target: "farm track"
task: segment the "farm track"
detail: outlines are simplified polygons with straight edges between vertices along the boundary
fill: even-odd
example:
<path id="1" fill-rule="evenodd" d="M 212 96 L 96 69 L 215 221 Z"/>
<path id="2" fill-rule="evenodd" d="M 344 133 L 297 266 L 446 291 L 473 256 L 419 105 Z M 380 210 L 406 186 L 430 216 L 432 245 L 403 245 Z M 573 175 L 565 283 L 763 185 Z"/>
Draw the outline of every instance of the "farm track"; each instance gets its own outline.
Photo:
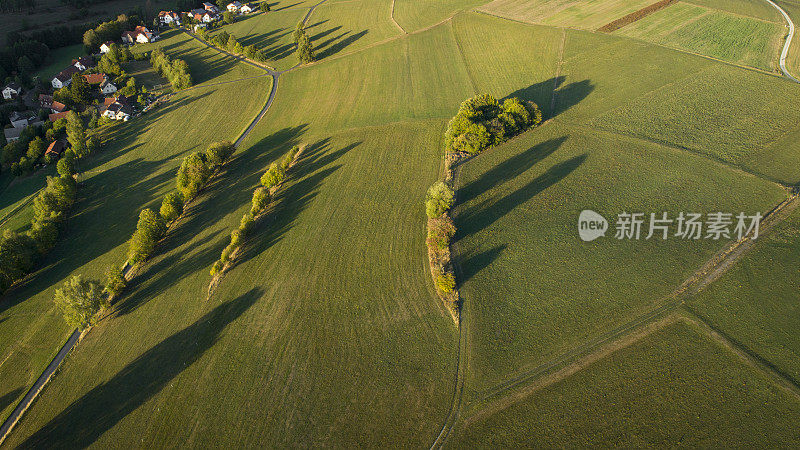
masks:
<path id="1" fill-rule="evenodd" d="M 670 295 L 658 302 L 656 307 L 621 326 L 513 378 L 484 392 L 477 402 L 483 403 L 493 399 L 496 404 L 509 396 L 513 390 L 536 382 L 586 358 L 606 347 L 611 347 L 661 318 L 665 320 L 683 306 L 686 297 L 697 293 L 720 277 L 754 246 L 755 241 L 746 236 L 742 239 L 733 242 L 718 252 L 685 281 Z M 451 407 L 442 429 L 430 448 L 435 449 L 443 447 L 456 424 L 462 410 L 468 339 L 466 327 L 466 314 L 461 314 L 456 374 L 456 386 Z M 721 333 L 695 315 L 696 320 L 701 328 L 708 330 L 708 334 L 767 374 L 780 386 L 795 395 L 800 397 L 800 387 L 791 379 L 770 364 Z M 763 218 L 761 235 L 766 234 L 772 226 L 782 221 L 800 203 L 797 192 L 792 192 L 787 199 L 780 203 Z M 794 24 L 786 12 L 771 0 L 766 0 L 785 17 L 790 30 L 780 56 L 780 65 L 784 75 L 793 81 L 800 82 L 785 69 L 785 61 L 794 33 Z M 696 54 L 722 63 L 766 73 L 760 69 L 743 66 L 703 55 Z M 530 23 L 496 15 L 485 11 L 473 10 L 480 13 L 506 20 L 531 25 Z M 471 418 L 492 405 L 484 404 L 482 408 L 472 412 Z M 556 100 L 554 90 L 550 106 L 554 107 Z M 455 264 L 457 275 L 462 272 L 456 260 Z M 458 186 L 458 175 L 453 183 Z M 557 68 L 560 75 L 561 61 Z"/>

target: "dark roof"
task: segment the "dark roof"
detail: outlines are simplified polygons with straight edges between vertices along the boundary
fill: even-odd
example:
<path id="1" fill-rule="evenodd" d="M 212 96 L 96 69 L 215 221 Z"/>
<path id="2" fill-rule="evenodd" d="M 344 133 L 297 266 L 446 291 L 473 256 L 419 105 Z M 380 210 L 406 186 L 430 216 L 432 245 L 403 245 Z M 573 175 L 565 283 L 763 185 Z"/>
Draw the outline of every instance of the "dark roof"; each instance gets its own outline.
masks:
<path id="1" fill-rule="evenodd" d="M 45 155 L 51 154 L 60 155 L 63 151 L 65 147 L 65 143 L 61 140 L 57 140 L 55 141 L 54 141 L 50 144 L 45 152 Z"/>
<path id="2" fill-rule="evenodd" d="M 6 85 L 4 89 L 6 88 L 10 88 L 16 91 L 19 91 L 21 88 L 18 84 L 14 82 L 10 82 L 10 83 Z"/>
<path id="3" fill-rule="evenodd" d="M 71 60 L 73 65 L 78 62 L 79 62 L 84 66 L 88 68 L 89 67 L 94 67 L 95 63 L 94 59 L 88 56 L 84 56 L 79 58 Z"/>
<path id="4" fill-rule="evenodd" d="M 53 98 L 52 95 L 42 94 L 40 94 L 38 98 L 39 98 L 40 105 L 44 107 L 51 107 L 53 102 Z"/>
<path id="5" fill-rule="evenodd" d="M 55 77 L 56 78 L 63 83 L 68 80 L 71 79 L 72 75 L 80 71 L 75 67 L 72 65 L 58 73 Z"/>

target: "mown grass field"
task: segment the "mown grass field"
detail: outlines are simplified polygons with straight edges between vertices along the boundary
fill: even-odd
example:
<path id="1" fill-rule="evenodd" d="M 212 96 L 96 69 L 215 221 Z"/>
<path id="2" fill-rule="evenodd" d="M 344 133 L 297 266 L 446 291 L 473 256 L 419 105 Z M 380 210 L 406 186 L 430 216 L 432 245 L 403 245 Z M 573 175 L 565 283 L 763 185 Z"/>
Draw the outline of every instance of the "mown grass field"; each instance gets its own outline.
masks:
<path id="1" fill-rule="evenodd" d="M 309 20 L 308 25 L 314 25 L 307 32 L 314 48 L 317 59 L 322 61 L 330 57 L 361 49 L 367 46 L 402 33 L 390 20 L 391 0 L 380 0 L 367 2 L 349 1 L 339 2 L 333 1 L 324 3 L 318 6 Z"/>
<path id="2" fill-rule="evenodd" d="M 796 78 L 800 73 L 800 38 L 797 37 L 797 31 L 792 43 L 786 61 L 787 68 Z M 780 6 L 789 14 L 796 26 L 800 21 L 800 3 L 792 0 L 783 0 L 775 2 Z"/>
<path id="3" fill-rule="evenodd" d="M 174 171 L 188 152 L 205 148 L 209 143 L 223 139 L 235 139 L 263 106 L 270 88 L 270 78 L 257 78 L 243 82 L 236 88 L 234 83 L 177 93 L 168 104 L 132 121 L 111 127 L 104 137 L 108 143 L 98 154 L 80 163 L 82 173 L 78 199 L 53 251 L 44 260 L 29 281 L 6 293 L 0 303 L 0 377 L 4 382 L 0 387 L 0 397 L 7 399 L 0 416 L 4 418 L 19 398 L 56 353 L 70 331 L 52 302 L 53 292 L 68 277 L 77 273 L 100 279 L 108 264 L 124 262 L 126 241 L 134 230 L 139 210 L 147 206 L 156 207 L 161 196 L 174 186 Z M 196 52 L 186 55 L 190 65 L 199 66 L 203 63 L 192 59 L 213 55 Z M 214 55 L 208 61 L 236 72 L 240 71 L 224 64 Z M 229 73 L 218 71 L 213 79 L 231 79 Z M 240 89 L 250 89 L 251 95 L 240 97 Z M 31 189 L 36 189 L 33 177 Z"/>
<path id="4" fill-rule="evenodd" d="M 779 12 L 765 1 L 753 0 L 681 0 L 682 3 L 687 3 L 729 12 L 739 15 L 743 15 L 779 23 L 784 22 Z"/>
<path id="5" fill-rule="evenodd" d="M 800 212 L 796 211 L 770 234 L 759 238 L 756 248 L 720 279 L 688 302 L 689 308 L 718 330 L 767 362 L 796 383 L 800 383 L 800 338 L 797 334 L 800 303 L 800 291 L 798 287 L 798 265 L 800 242 Z"/>
<path id="6" fill-rule="evenodd" d="M 486 0 L 395 0 L 394 11 L 393 17 L 398 24 L 408 33 L 431 27 L 451 17 L 458 12 L 478 6 L 486 2 Z"/>
<path id="7" fill-rule="evenodd" d="M 473 12 L 453 14 L 466 5 L 398 2 L 394 17 L 408 32 L 445 21 L 427 30 L 372 45 L 395 32 L 384 3 L 327 3 L 312 15 L 310 34 L 324 33 L 314 43 L 367 33 L 319 62 L 282 74 L 274 104 L 228 165 L 160 246 L 112 313 L 84 339 L 10 438 L 11 446 L 112 446 L 135 441 L 138 446 L 263 446 L 427 447 L 439 433 L 454 398 L 458 332 L 434 292 L 426 258 L 423 200 L 427 187 L 439 176 L 444 128 L 463 100 L 481 91 L 539 102 L 550 122 L 463 164 L 459 177 L 456 250 L 468 337 L 465 405 L 486 391 L 653 308 L 728 241 L 645 240 L 620 242 L 612 237 L 617 212 L 766 212 L 786 196 L 786 190 L 768 179 L 794 180 L 797 121 L 790 107 L 798 89 L 773 76 L 625 37 L 513 22 Z M 698 446 L 790 442 L 800 403 L 683 320 L 494 415 L 475 416 L 455 433 L 453 446 L 584 445 L 639 445 L 684 442 Z M 186 152 L 239 132 L 262 105 L 269 87 L 265 77 L 178 93 L 156 121 L 128 124 L 115 131 L 115 150 L 96 164 L 70 226 L 70 246 L 82 248 L 81 260 L 62 262 L 74 253 L 58 252 L 35 301 L 13 303 L 17 316 L 0 312 L 0 334 L 49 326 L 46 331 L 30 332 L 9 354 L 18 354 L 41 342 L 40 360 L 52 355 L 46 342 L 64 338 L 54 313 L 41 320 L 56 284 L 76 269 L 96 277 L 110 260 L 119 261 L 139 209 L 173 186 L 175 166 Z M 296 144 L 308 144 L 264 222 L 259 223 L 241 255 L 212 296 L 207 298 L 208 272 L 246 209 L 262 170 Z M 205 85 L 249 74 L 183 35 L 173 34 L 159 44 L 187 58 Z M 309 6 L 291 7 L 237 22 L 247 40 L 286 39 L 289 12 Z M 576 219 L 583 208 L 598 211 L 612 222 L 608 237 L 587 244 L 577 239 Z M 0 402 L 16 399 L 42 364 L 15 373 Z M 31 357 L 24 355 L 0 367 L 0 379 Z M 610 16 L 631 3 L 609 2 L 597 11 Z M 283 12 L 285 24 L 257 25 Z M 106 204 L 114 204 L 119 215 L 107 215 Z"/>
<path id="8" fill-rule="evenodd" d="M 680 2 L 656 12 L 620 29 L 616 33 L 627 36 L 642 39 L 683 50 L 697 53 L 738 64 L 754 67 L 769 71 L 776 71 L 778 67 L 778 58 L 785 34 L 785 25 L 777 20 L 767 21 L 713 8 Z M 764 1 L 766 7 L 773 8 Z"/>
<path id="9" fill-rule="evenodd" d="M 652 4 L 655 1 L 647 0 L 548 0 L 532 2 L 524 0 L 494 0 L 478 8 L 481 10 L 496 15 L 520 21 L 564 27 L 571 27 L 594 30 L 614 20 Z"/>
<path id="10" fill-rule="evenodd" d="M 622 212 L 668 213 L 673 218 L 680 212 L 744 211 L 749 214 L 770 209 L 784 197 L 784 192 L 772 183 L 734 171 L 701 157 L 648 142 L 553 122 L 480 156 L 463 166 L 458 194 L 460 203 L 456 214 L 458 259 L 462 269 L 461 281 L 471 345 L 468 383 L 471 391 L 479 392 L 550 359 L 631 320 L 656 306 L 724 244 L 713 240 L 687 241 L 676 238 L 646 240 L 647 220 L 640 241 L 614 239 L 616 215 Z M 587 244 L 577 237 L 577 217 L 584 208 L 597 211 L 611 223 L 607 237 Z"/>
<path id="11" fill-rule="evenodd" d="M 760 446 L 791 447 L 800 444 L 793 425 L 800 417 L 800 401 L 744 362 L 726 348 L 702 334 L 691 324 L 678 321 L 564 378 L 535 390 L 526 397 L 493 415 L 476 417 L 457 432 L 450 446 L 455 448 L 535 446 L 539 447 L 660 447 L 680 445 L 691 447 L 742 447 Z"/>
<path id="12" fill-rule="evenodd" d="M 72 60 L 85 55 L 83 44 L 78 44 L 51 50 L 50 54 L 44 65 L 39 69 L 33 73 L 32 77 L 39 77 L 46 85 L 50 85 L 50 81 L 54 78 L 56 74 L 69 66 Z"/>

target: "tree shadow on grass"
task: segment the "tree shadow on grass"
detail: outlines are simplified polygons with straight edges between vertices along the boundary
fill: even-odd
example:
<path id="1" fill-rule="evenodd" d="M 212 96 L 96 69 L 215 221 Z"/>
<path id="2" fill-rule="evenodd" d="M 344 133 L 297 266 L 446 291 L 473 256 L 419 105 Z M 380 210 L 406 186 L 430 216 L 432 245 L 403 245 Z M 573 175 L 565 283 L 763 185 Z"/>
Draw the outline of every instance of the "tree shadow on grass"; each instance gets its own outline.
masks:
<path id="1" fill-rule="evenodd" d="M 459 283 L 462 284 L 474 276 L 495 261 L 505 250 L 509 246 L 506 244 L 501 244 L 484 251 L 470 254 L 463 256 L 463 260 L 460 264 L 460 276 L 458 279 Z"/>
<path id="2" fill-rule="evenodd" d="M 334 38 L 328 40 L 318 45 L 315 51 L 319 52 L 317 55 L 317 59 L 321 60 L 334 55 L 340 52 L 367 34 L 369 30 L 365 30 L 354 34 L 349 34 L 352 32 L 345 32 Z"/>
<path id="3" fill-rule="evenodd" d="M 254 288 L 237 298 L 217 306 L 192 324 L 152 347 L 127 365 L 108 381 L 95 387 L 70 405 L 21 444 L 20 448 L 48 448 L 57 447 L 82 448 L 91 445 L 104 433 L 159 392 L 174 378 L 201 358 L 203 354 L 213 346 L 224 329 L 238 318 L 256 302 L 263 293 L 260 289 Z"/>
<path id="4" fill-rule="evenodd" d="M 22 386 L 11 391 L 4 395 L 0 396 L 0 411 L 2 411 L 16 401 L 19 397 L 25 390 Z"/>
<path id="5" fill-rule="evenodd" d="M 457 231 L 456 240 L 460 240 L 465 236 L 471 235 L 484 229 L 519 206 L 530 200 L 544 190 L 562 180 L 580 166 L 587 159 L 587 154 L 583 154 L 557 164 L 553 166 L 544 173 L 507 195 L 495 201 L 488 199 L 470 207 L 458 212 L 456 217 Z"/>
<path id="6" fill-rule="evenodd" d="M 291 229 L 293 223 L 302 211 L 306 209 L 317 194 L 317 190 L 325 179 L 342 166 L 332 164 L 346 153 L 362 143 L 355 142 L 336 150 L 330 149 L 330 139 L 326 138 L 309 146 L 304 150 L 296 164 L 288 173 L 287 186 L 279 190 L 269 209 L 257 224 L 242 247 L 242 253 L 234 262 L 233 268 L 240 265 L 266 250 L 279 241 L 287 231 Z"/>
<path id="7" fill-rule="evenodd" d="M 258 183 L 261 175 L 269 163 L 278 159 L 294 145 L 298 144 L 300 136 L 305 132 L 306 125 L 282 129 L 263 139 L 260 143 L 235 154 L 225 167 L 189 206 L 182 216 L 156 248 L 156 255 L 131 282 L 122 301 L 118 303 L 116 314 L 121 315 L 129 313 L 189 275 L 199 272 L 206 272 L 219 256 L 221 250 L 228 242 L 229 230 L 219 229 L 199 238 L 208 228 L 250 202 L 252 191 Z"/>
<path id="8" fill-rule="evenodd" d="M 563 85 L 567 78 L 564 76 L 558 76 L 539 83 L 536 83 L 527 87 L 516 90 L 503 99 L 516 97 L 536 103 L 542 111 L 545 120 L 552 118 L 565 111 L 578 103 L 588 96 L 594 90 L 594 86 L 588 79 Z M 555 104 L 552 110 L 551 109 L 554 94 L 555 96 Z"/>

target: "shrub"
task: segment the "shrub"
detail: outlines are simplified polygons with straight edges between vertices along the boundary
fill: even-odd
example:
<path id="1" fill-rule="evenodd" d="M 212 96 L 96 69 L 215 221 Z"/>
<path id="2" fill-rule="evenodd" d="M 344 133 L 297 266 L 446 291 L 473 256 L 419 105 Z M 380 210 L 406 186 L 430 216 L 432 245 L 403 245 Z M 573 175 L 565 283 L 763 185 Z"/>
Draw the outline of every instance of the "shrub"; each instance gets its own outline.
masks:
<path id="1" fill-rule="evenodd" d="M 241 241 L 242 234 L 240 230 L 236 229 L 231 232 L 231 239 L 230 241 L 231 245 L 235 245 L 236 246 L 240 245 Z"/>
<path id="2" fill-rule="evenodd" d="M 447 294 L 451 292 L 455 289 L 456 284 L 454 275 L 451 273 L 440 273 L 436 278 L 436 287 L 438 291 L 442 293 Z"/>
<path id="3" fill-rule="evenodd" d="M 222 263 L 230 261 L 231 256 L 236 249 L 238 247 L 232 244 L 229 244 L 229 245 L 225 247 L 221 253 L 220 260 Z"/>
<path id="4" fill-rule="evenodd" d="M 225 264 L 218 260 L 213 264 L 211 269 L 210 272 L 210 276 L 214 276 L 219 273 L 222 269 L 224 265 Z"/>
<path id="5" fill-rule="evenodd" d="M 281 167 L 284 171 L 287 170 L 298 153 L 299 151 L 299 146 L 294 146 L 284 157 L 281 162 Z"/>
<path id="6" fill-rule="evenodd" d="M 263 187 L 259 187 L 254 191 L 252 199 L 251 214 L 257 215 L 263 211 L 269 204 L 271 200 L 271 195 L 269 190 Z"/>
<path id="7" fill-rule="evenodd" d="M 454 191 L 442 181 L 438 181 L 428 189 L 425 203 L 426 213 L 429 218 L 438 218 L 454 204 Z"/>
<path id="8" fill-rule="evenodd" d="M 265 173 L 261 177 L 260 181 L 263 187 L 270 189 L 278 185 L 285 177 L 285 170 L 280 166 L 275 163 L 272 163 Z"/>
<path id="9" fill-rule="evenodd" d="M 117 265 L 113 265 L 106 270 L 105 277 L 105 289 L 108 294 L 114 296 L 120 293 L 125 288 L 127 281 L 124 276 L 121 266 Z"/>
<path id="10" fill-rule="evenodd" d="M 429 226 L 427 243 L 429 247 L 433 247 L 437 249 L 444 249 L 449 247 L 450 241 L 455 234 L 456 230 L 452 219 L 447 216 L 442 216 L 442 217 L 432 220 Z"/>
<path id="11" fill-rule="evenodd" d="M 253 226 L 254 222 L 254 218 L 252 213 L 248 212 L 249 213 L 244 214 L 240 222 L 239 230 L 245 235 L 249 233 Z"/>
<path id="12" fill-rule="evenodd" d="M 235 149 L 234 145 L 229 141 L 222 141 L 210 145 L 205 153 L 208 164 L 213 168 L 215 168 L 223 164 L 232 154 Z"/>
<path id="13" fill-rule="evenodd" d="M 202 154 L 197 151 L 184 158 L 184 159 L 178 171 L 177 178 L 177 186 L 178 190 L 183 196 L 184 202 L 187 202 L 196 196 L 210 175 L 210 169 Z"/>
<path id="14" fill-rule="evenodd" d="M 181 193 L 174 191 L 167 194 L 163 199 L 159 212 L 164 221 L 168 223 L 174 221 L 183 211 L 183 199 Z"/>

